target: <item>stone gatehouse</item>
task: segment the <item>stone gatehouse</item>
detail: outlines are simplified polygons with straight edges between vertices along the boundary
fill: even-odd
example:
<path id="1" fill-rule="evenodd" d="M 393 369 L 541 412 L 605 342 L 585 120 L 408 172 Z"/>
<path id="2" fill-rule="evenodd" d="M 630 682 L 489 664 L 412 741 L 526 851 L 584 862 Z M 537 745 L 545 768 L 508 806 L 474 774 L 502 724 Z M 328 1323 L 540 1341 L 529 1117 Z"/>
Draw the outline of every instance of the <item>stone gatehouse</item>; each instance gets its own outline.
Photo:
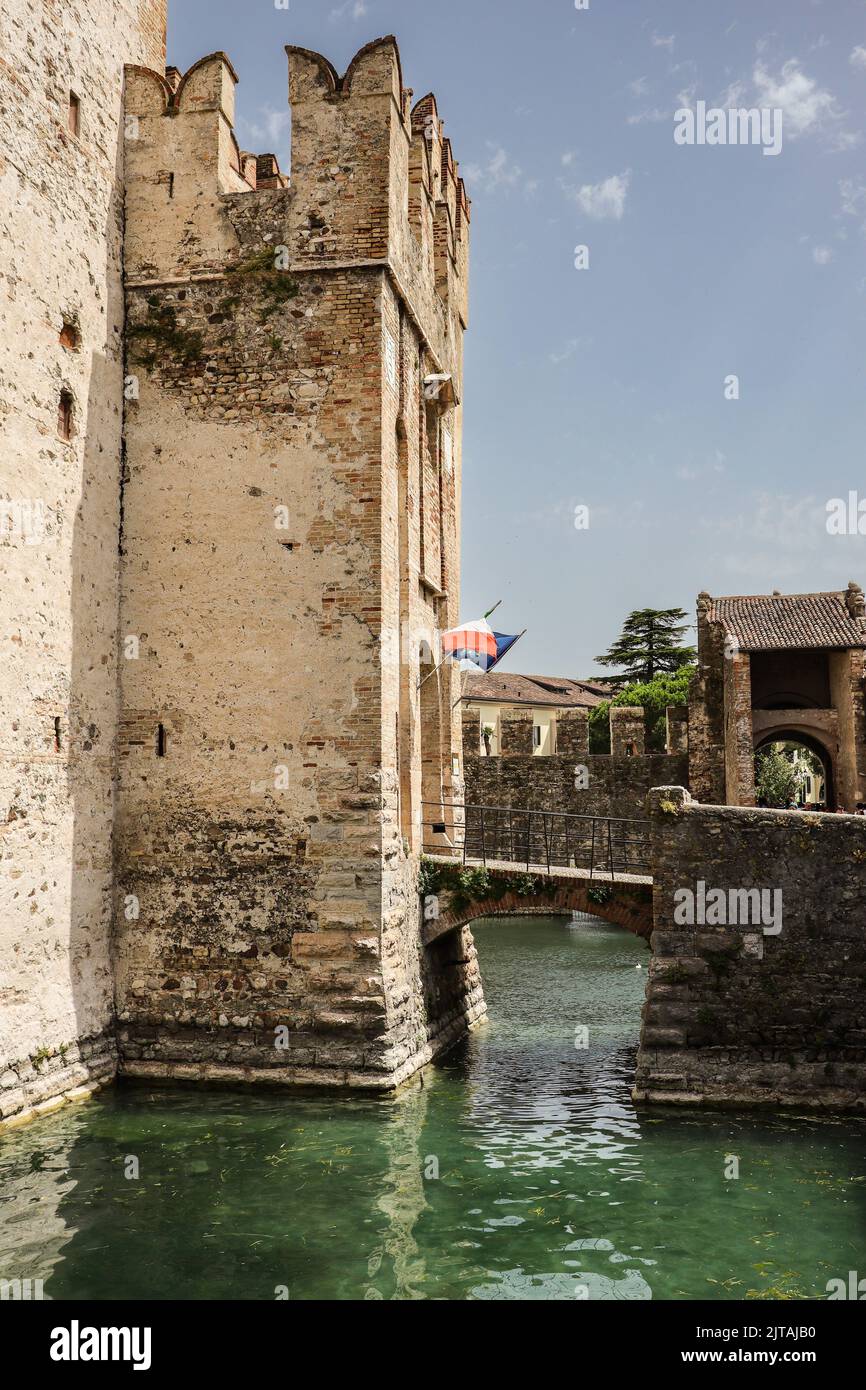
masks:
<path id="1" fill-rule="evenodd" d="M 703 802 L 746 806 L 755 804 L 754 761 L 756 749 L 775 740 L 793 739 L 812 749 L 824 765 L 829 808 L 853 811 L 866 799 L 866 713 L 864 709 L 864 660 L 866 656 L 866 605 L 861 587 L 852 581 L 845 591 L 788 595 L 781 594 L 714 598 L 703 592 L 698 599 L 698 674 L 693 684 L 689 713 L 689 786 L 694 797 Z"/>

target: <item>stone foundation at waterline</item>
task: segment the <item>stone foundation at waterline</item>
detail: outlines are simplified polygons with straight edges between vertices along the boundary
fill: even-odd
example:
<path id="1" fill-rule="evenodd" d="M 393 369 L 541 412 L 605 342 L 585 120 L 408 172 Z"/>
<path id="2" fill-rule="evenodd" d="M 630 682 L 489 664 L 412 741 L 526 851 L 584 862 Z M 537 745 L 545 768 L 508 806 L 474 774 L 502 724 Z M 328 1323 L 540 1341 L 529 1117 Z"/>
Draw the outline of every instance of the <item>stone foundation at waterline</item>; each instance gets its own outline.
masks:
<path id="1" fill-rule="evenodd" d="M 680 787 L 651 792 L 654 919 L 651 961 L 634 1093 L 639 1102 L 694 1104 L 757 1104 L 866 1109 L 866 818 L 699 805 Z M 738 888 L 781 892 L 781 930 L 759 921 L 729 894 Z M 708 899 L 712 890 L 723 890 L 726 906 L 700 920 L 678 921 L 689 913 L 683 889 Z"/>

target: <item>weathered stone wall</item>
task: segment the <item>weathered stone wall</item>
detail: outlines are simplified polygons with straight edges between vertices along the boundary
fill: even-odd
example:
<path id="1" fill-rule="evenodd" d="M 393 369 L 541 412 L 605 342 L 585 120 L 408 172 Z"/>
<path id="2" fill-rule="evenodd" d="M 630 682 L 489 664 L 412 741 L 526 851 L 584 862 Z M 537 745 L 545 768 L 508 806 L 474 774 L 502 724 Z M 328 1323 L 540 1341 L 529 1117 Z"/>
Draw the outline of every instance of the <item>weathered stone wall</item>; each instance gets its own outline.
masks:
<path id="1" fill-rule="evenodd" d="M 750 806 L 755 804 L 754 753 L 750 667 L 750 656 L 746 653 L 736 653 L 724 661 L 725 791 L 725 804 Z"/>
<path id="2" fill-rule="evenodd" d="M 611 742 L 611 753 L 612 757 L 627 756 L 642 756 L 645 751 L 645 729 L 644 712 L 642 707 L 611 706 L 609 710 L 609 719 Z"/>
<path id="3" fill-rule="evenodd" d="M 427 638 L 458 620 L 460 415 L 467 231 L 466 202 L 433 114 L 411 120 L 395 45 L 385 40 L 362 50 L 341 82 L 325 59 L 290 49 L 293 150 L 291 187 L 251 187 L 255 162 L 242 158 L 232 136 L 234 72 L 220 53 L 194 66 L 172 94 L 156 73 L 130 72 L 126 260 L 131 369 L 138 386 L 126 409 L 121 628 L 137 654 L 123 662 L 118 829 L 117 968 L 123 1068 L 132 1076 L 244 1076 L 252 1080 L 385 1087 L 401 1081 L 467 1026 L 483 1007 L 470 938 L 458 950 L 423 947 L 416 885 L 423 799 L 455 799 L 460 731 L 456 673 L 444 672 L 418 688 Z M 449 391 L 433 398 L 423 388 L 431 373 L 450 374 Z"/>
<path id="4" fill-rule="evenodd" d="M 828 658 L 831 701 L 837 716 L 838 755 L 835 761 L 837 780 L 836 794 L 839 804 L 852 813 L 858 804 L 866 801 L 866 706 L 863 687 L 864 658 L 862 650 L 853 650 L 830 652 Z"/>
<path id="5" fill-rule="evenodd" d="M 585 754 L 577 766 L 572 756 L 491 758 L 483 756 L 465 759 L 466 801 L 471 804 L 565 811 L 577 815 L 597 816 L 644 817 L 647 792 L 653 787 L 686 780 L 687 755 L 650 754 L 640 757 Z M 587 786 L 576 774 L 580 766 L 587 770 Z"/>
<path id="6" fill-rule="evenodd" d="M 3 437 L 0 502 L 0 1118 L 64 1094 L 113 1070 L 112 983 L 110 960 L 112 781 L 117 699 L 117 590 L 123 364 L 121 111 L 124 62 L 161 65 L 164 60 L 165 0 L 4 0 L 0 34 L 0 420 Z M 68 442 L 59 436 L 60 392 L 70 393 L 72 434 Z M 80 100 L 78 133 L 69 130 L 70 92 Z"/>
<path id="7" fill-rule="evenodd" d="M 694 797 L 704 803 L 722 805 L 726 799 L 726 761 L 724 711 L 724 639 L 720 625 L 708 622 L 708 613 L 711 601 L 709 593 L 703 592 L 698 596 L 697 613 L 697 655 L 698 669 L 692 680 L 689 699 L 688 739 L 689 765 L 688 785 Z"/>
<path id="8" fill-rule="evenodd" d="M 466 803 L 468 807 L 513 808 L 517 810 L 563 812 L 579 817 L 617 817 L 610 829 L 594 821 L 522 816 L 471 809 L 467 811 L 465 838 L 468 855 L 517 862 L 545 863 L 548 853 L 553 864 L 602 867 L 611 861 L 617 872 L 650 873 L 648 836 L 643 822 L 647 792 L 653 787 L 686 776 L 687 756 L 658 754 L 646 756 L 585 755 L 576 763 L 572 757 L 475 757 L 466 759 Z"/>
<path id="9" fill-rule="evenodd" d="M 860 1108 L 866 1103 L 866 912 L 866 820 L 861 817 L 697 805 L 681 788 L 667 787 L 652 792 L 654 931 L 635 1087 L 636 1099 L 655 1102 L 803 1104 Z M 774 934 L 773 898 L 766 899 L 770 912 L 761 920 L 738 903 L 726 922 L 682 923 L 683 899 L 674 895 L 688 889 L 698 897 L 700 882 L 706 891 L 741 889 L 781 890 L 781 930 Z"/>
<path id="10" fill-rule="evenodd" d="M 669 706 L 666 710 L 666 732 L 665 749 L 668 754 L 675 754 L 688 753 L 689 741 L 689 711 L 687 706 Z"/>

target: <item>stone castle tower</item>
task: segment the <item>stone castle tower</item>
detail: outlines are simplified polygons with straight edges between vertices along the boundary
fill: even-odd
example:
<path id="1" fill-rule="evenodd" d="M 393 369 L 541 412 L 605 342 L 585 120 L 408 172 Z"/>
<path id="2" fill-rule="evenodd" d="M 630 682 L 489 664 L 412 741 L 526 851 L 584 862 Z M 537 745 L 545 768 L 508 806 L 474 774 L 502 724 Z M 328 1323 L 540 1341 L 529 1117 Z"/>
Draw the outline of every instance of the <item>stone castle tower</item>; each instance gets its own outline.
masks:
<path id="1" fill-rule="evenodd" d="M 342 78 L 320 54 L 289 48 L 293 167 L 287 180 L 272 156 L 241 152 L 233 134 L 234 69 L 221 52 L 202 59 L 184 75 L 163 67 L 161 6 L 142 3 L 114 53 L 90 50 L 113 102 L 104 130 L 107 233 L 93 194 L 75 210 L 74 265 L 95 280 L 105 317 L 53 283 L 52 214 L 69 178 L 61 171 L 43 210 L 45 266 L 19 227 L 18 296 L 38 298 L 40 324 L 54 291 L 53 368 L 10 406 L 27 421 L 38 393 L 42 415 L 21 437 L 15 486 L 24 498 L 38 476 L 54 544 L 0 547 L 12 570 L 13 683 L 4 682 L 4 906 L 0 946 L 17 1026 L 0 1036 L 5 1115 L 113 1067 L 116 1046 L 124 1073 L 392 1088 L 468 1027 L 484 1008 L 469 930 L 422 947 L 417 877 L 423 822 L 442 824 L 460 780 L 459 686 L 451 671 L 434 672 L 435 632 L 458 621 L 462 366 L 468 263 L 468 202 L 431 95 L 412 107 L 393 38 L 362 48 Z M 99 333 L 104 361 L 84 379 L 72 367 L 94 362 Z M 59 316 L 69 317 L 77 342 L 65 347 Z M 62 652 L 45 643 L 51 627 L 63 628 Z M 57 460 L 68 476 L 58 498 Z"/>

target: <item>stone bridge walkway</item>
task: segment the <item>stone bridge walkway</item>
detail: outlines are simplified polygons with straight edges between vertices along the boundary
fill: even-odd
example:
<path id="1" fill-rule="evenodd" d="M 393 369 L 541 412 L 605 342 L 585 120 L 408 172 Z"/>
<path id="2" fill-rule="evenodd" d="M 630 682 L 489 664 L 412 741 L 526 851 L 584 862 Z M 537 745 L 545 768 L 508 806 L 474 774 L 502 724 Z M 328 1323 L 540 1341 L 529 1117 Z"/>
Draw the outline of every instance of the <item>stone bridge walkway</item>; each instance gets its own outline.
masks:
<path id="1" fill-rule="evenodd" d="M 652 930 L 652 877 L 648 875 L 566 866 L 537 867 L 520 862 L 489 860 L 485 863 L 468 857 L 426 854 L 425 858 L 431 866 L 441 866 L 443 883 L 425 901 L 424 943 L 428 944 L 478 918 L 512 915 L 556 915 L 584 912 L 630 931 L 648 941 Z M 491 891 L 480 898 L 468 900 L 460 888 L 451 886 L 464 869 L 486 871 Z"/>

